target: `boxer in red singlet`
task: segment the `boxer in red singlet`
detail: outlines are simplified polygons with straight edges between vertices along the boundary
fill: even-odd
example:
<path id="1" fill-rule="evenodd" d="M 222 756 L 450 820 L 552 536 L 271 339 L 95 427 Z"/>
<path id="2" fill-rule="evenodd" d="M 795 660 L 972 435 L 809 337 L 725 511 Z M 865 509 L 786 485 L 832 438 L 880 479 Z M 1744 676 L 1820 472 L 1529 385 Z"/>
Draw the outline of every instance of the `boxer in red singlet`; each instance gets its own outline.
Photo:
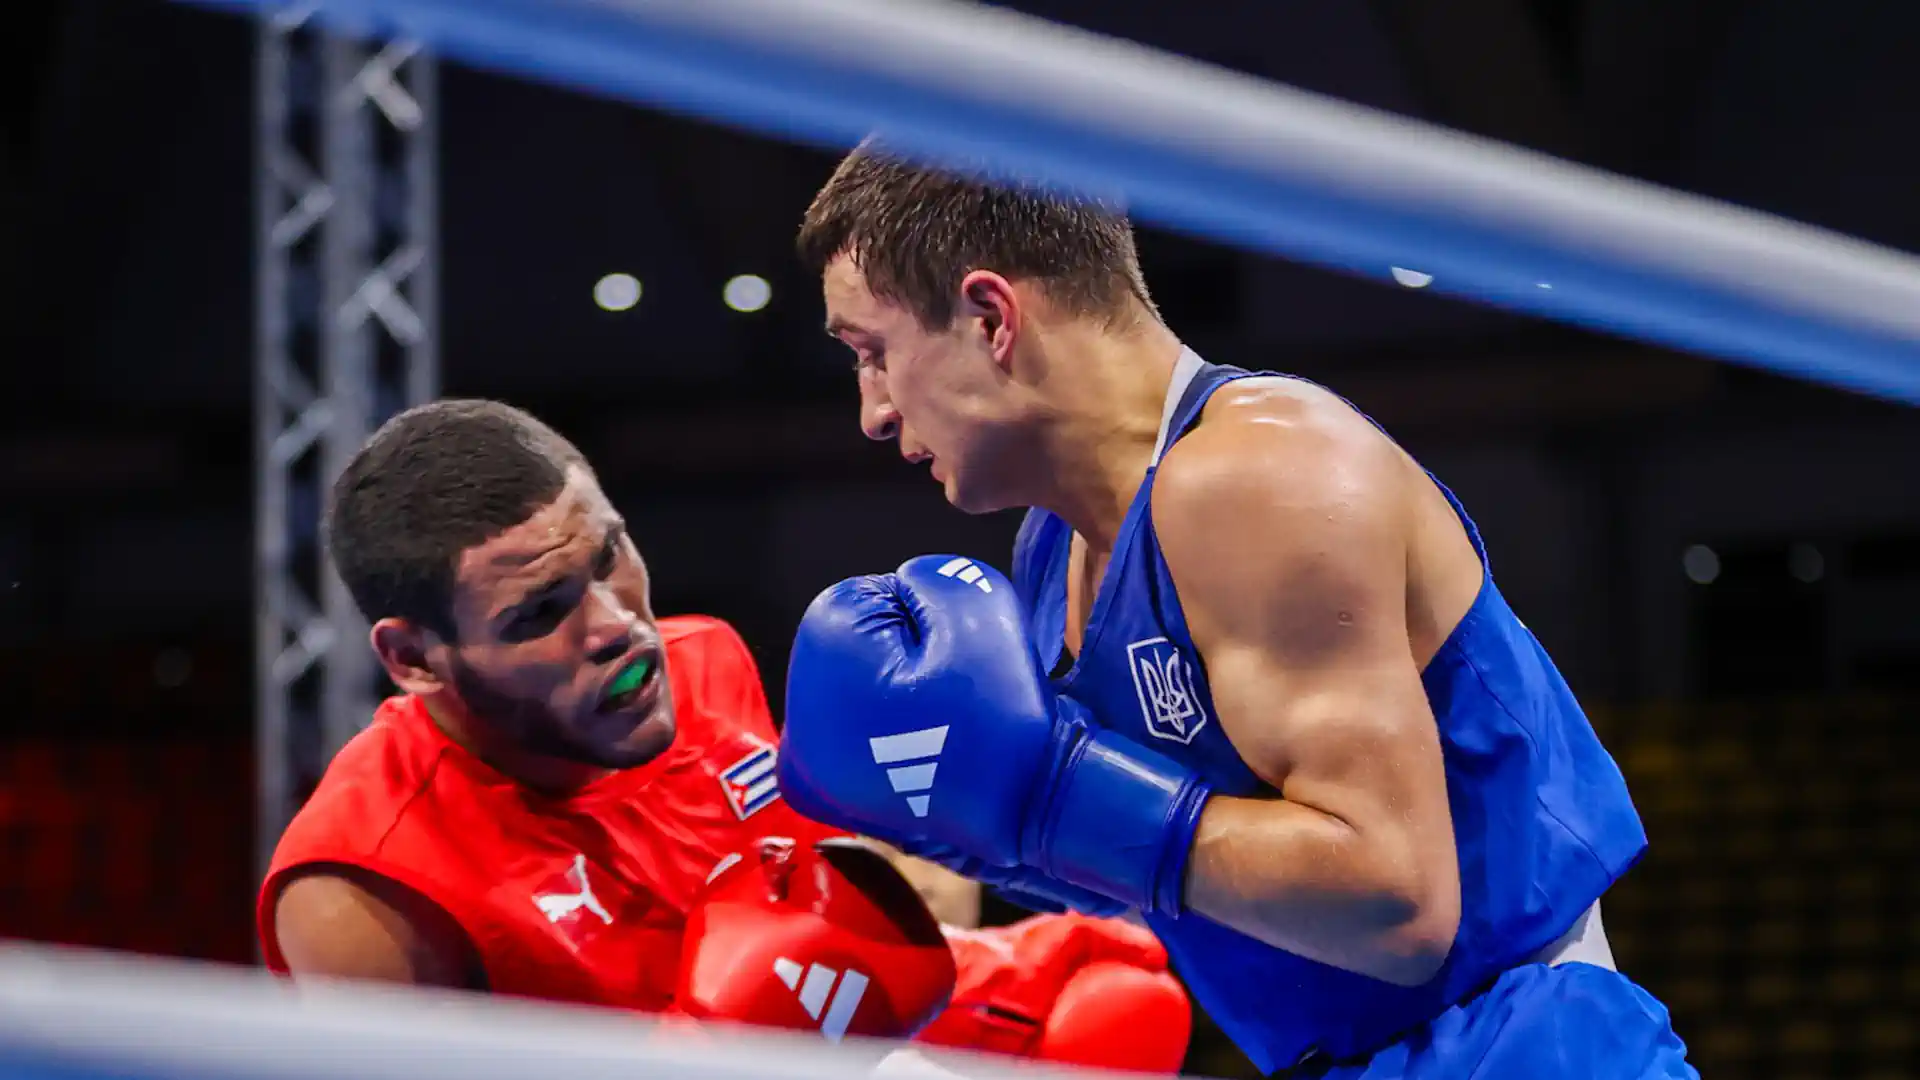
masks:
<path id="1" fill-rule="evenodd" d="M 787 837 L 804 861 L 835 834 L 788 809 L 774 781 L 776 735 L 754 661 L 733 629 L 715 618 L 654 616 L 646 567 L 580 451 L 532 416 L 493 401 L 445 401 L 407 411 L 383 427 L 348 465 L 333 489 L 324 530 L 335 568 L 372 625 L 371 644 L 401 694 L 380 706 L 371 725 L 336 756 L 315 793 L 282 837 L 257 902 L 258 927 L 268 966 L 289 974 L 389 980 L 840 1032 L 903 1035 L 920 1027 L 959 986 L 1027 985 L 1034 1039 L 1016 1040 L 973 1017 L 1007 1018 L 964 994 L 928 1029 L 931 1043 L 1041 1056 L 1048 1010 L 1080 970 L 1104 961 L 1164 970 L 1157 943 L 1102 952 L 1083 943 L 1108 937 L 1099 920 L 1040 915 L 1017 928 L 925 941 L 931 919 L 908 890 L 905 904 L 870 872 L 829 851 L 842 886 L 861 903 L 815 904 L 838 951 L 813 965 L 835 972 L 858 966 L 886 993 L 849 994 L 855 982 L 839 976 L 827 998 L 801 1001 L 792 971 L 739 971 L 750 992 L 696 985 L 716 969 L 692 957 L 764 953 L 717 938 L 791 932 L 779 944 L 806 968 L 819 931 L 767 930 L 779 920 L 742 917 L 739 903 L 709 905 L 708 877 L 743 858 L 763 859 L 762 837 Z M 1056 959 L 1044 977 L 1033 977 L 1038 953 Z M 730 901 L 760 889 L 726 881 Z"/>

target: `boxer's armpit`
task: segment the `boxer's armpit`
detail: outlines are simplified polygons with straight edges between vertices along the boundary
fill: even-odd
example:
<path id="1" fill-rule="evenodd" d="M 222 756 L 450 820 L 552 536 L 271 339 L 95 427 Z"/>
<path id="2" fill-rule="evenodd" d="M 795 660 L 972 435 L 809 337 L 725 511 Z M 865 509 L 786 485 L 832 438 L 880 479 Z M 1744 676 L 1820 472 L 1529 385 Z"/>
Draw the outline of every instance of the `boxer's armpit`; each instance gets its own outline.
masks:
<path id="1" fill-rule="evenodd" d="M 300 976 L 361 979 L 477 990 L 472 948 L 451 916 L 418 893 L 390 879 L 353 867 L 329 866 L 296 877 L 282 889 L 275 908 L 275 935 L 291 975 Z"/>

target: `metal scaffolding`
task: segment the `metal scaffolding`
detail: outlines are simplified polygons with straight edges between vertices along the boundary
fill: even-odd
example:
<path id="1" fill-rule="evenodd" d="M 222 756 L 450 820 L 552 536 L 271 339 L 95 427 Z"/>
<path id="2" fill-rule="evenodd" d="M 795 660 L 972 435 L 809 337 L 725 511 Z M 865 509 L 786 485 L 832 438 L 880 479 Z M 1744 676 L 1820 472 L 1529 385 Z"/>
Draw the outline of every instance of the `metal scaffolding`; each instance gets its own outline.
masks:
<path id="1" fill-rule="evenodd" d="M 281 833 L 333 754 L 366 723 L 382 691 L 382 674 L 366 644 L 367 627 L 321 551 L 320 522 L 326 490 L 367 436 L 387 417 L 438 392 L 437 95 L 435 62 L 412 43 L 349 38 L 322 32 L 307 5 L 263 18 L 259 27 L 256 150 L 256 375 L 255 379 L 257 855 L 263 869 Z"/>

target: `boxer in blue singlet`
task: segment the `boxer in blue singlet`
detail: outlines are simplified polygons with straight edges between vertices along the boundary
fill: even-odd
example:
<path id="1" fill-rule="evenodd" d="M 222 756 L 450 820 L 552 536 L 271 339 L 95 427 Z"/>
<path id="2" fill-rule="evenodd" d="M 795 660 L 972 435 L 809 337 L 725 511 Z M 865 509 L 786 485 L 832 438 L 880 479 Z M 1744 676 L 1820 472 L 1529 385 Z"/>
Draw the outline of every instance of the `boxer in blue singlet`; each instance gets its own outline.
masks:
<path id="1" fill-rule="evenodd" d="M 1455 497 L 1349 403 L 1304 380 L 1208 364 L 1174 337 L 1147 294 L 1125 218 L 1089 201 L 915 167 L 869 144 L 852 153 L 817 197 L 801 229 L 801 256 L 823 275 L 830 331 L 856 353 L 863 428 L 929 466 L 953 505 L 972 513 L 1027 506 L 1010 582 L 970 559 L 940 556 L 832 587 L 808 611 L 795 642 L 781 764 L 782 791 L 805 813 L 880 836 L 1016 893 L 1094 910 L 1136 909 L 1159 934 L 1198 999 L 1257 1066 L 1270 1073 L 1368 1077 L 1694 1077 L 1664 1007 L 1616 969 L 1600 921 L 1600 897 L 1644 852 L 1647 840 L 1623 780 L 1552 661 L 1496 589 L 1477 530 Z"/>

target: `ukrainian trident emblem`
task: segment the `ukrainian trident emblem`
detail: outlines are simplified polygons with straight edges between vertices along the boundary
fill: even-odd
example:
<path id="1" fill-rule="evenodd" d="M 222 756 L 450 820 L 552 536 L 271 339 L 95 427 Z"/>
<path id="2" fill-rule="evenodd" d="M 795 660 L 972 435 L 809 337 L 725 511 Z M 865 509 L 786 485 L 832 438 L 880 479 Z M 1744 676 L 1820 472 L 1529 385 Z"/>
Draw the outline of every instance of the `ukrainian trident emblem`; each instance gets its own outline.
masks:
<path id="1" fill-rule="evenodd" d="M 1194 688 L 1191 665 L 1174 644 L 1165 636 L 1133 642 L 1128 648 L 1128 657 L 1140 706 L 1148 732 L 1155 738 L 1187 744 L 1205 727 L 1207 720 L 1205 708 Z"/>

